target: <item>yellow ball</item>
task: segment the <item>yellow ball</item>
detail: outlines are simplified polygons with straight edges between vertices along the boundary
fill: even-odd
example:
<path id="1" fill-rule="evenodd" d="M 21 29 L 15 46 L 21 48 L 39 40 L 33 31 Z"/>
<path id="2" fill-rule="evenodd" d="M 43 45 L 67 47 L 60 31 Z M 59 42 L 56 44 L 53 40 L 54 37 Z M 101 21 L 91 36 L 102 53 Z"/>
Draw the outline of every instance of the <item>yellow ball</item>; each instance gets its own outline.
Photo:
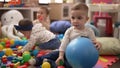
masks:
<path id="1" fill-rule="evenodd" d="M 10 42 L 11 45 L 15 44 L 14 43 L 14 39 L 11 39 Z"/>
<path id="2" fill-rule="evenodd" d="M 7 56 L 11 56 L 13 54 L 13 50 L 11 48 L 7 48 L 5 51 L 5 53 Z"/>
<path id="3" fill-rule="evenodd" d="M 2 51 L 4 47 L 2 47 L 4 46 L 0 44 L 0 51 Z"/>
<path id="4" fill-rule="evenodd" d="M 19 45 L 18 50 L 20 50 L 24 47 L 20 46 Z"/>
<path id="5" fill-rule="evenodd" d="M 6 42 L 8 39 L 9 38 L 5 38 L 4 37 L 3 42 Z"/>
<path id="6" fill-rule="evenodd" d="M 42 67 L 43 68 L 51 68 L 51 66 L 49 62 L 43 62 Z"/>
<path id="7" fill-rule="evenodd" d="M 28 51 L 24 51 L 23 55 L 24 54 L 30 54 L 30 52 Z"/>

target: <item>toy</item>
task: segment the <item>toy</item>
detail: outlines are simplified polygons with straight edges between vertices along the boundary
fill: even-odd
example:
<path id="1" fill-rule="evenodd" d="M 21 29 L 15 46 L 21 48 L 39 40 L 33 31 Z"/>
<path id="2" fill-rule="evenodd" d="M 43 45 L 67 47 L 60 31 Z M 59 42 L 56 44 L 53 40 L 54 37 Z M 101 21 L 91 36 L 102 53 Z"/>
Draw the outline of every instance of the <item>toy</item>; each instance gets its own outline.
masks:
<path id="1" fill-rule="evenodd" d="M 13 54 L 13 50 L 11 48 L 7 48 L 5 49 L 5 53 L 7 56 L 11 56 Z"/>
<path id="2" fill-rule="evenodd" d="M 6 53 L 4 51 L 0 51 L 0 57 L 1 57 Z"/>
<path id="3" fill-rule="evenodd" d="M 10 10 L 8 11 L 3 14 L 2 14 L 1 18 L 2 28 L 1 27 L 2 33 L 3 35 L 11 39 L 22 39 L 20 38 L 25 36 L 14 28 L 14 25 L 18 25 L 18 23 L 22 18 L 23 20 L 23 17 L 21 13 L 17 10 Z"/>
<path id="4" fill-rule="evenodd" d="M 79 37 L 71 41 L 68 45 L 66 49 L 66 53 L 65 51 L 66 55 L 66 57 L 68 61 L 71 65 L 73 68 L 91 68 L 97 63 L 99 56 L 98 52 L 95 47 L 93 43 L 90 39 L 82 37 Z"/>
<path id="5" fill-rule="evenodd" d="M 30 53 L 23 53 L 22 57 L 23 57 L 24 62 L 28 62 L 31 57 Z"/>
<path id="6" fill-rule="evenodd" d="M 0 44 L 0 51 L 2 51 L 4 47 L 2 47 L 4 46 Z"/>
<path id="7" fill-rule="evenodd" d="M 59 63 L 58 67 L 56 68 L 66 68 L 63 66 L 63 62 L 62 59 Z"/>
<path id="8" fill-rule="evenodd" d="M 2 56 L 2 58 L 1 59 L 3 64 L 6 64 L 8 60 L 7 61 L 7 56 Z"/>
<path id="9" fill-rule="evenodd" d="M 47 62 L 47 59 L 44 59 L 43 61 L 42 68 L 51 68 L 51 66 L 49 62 Z"/>

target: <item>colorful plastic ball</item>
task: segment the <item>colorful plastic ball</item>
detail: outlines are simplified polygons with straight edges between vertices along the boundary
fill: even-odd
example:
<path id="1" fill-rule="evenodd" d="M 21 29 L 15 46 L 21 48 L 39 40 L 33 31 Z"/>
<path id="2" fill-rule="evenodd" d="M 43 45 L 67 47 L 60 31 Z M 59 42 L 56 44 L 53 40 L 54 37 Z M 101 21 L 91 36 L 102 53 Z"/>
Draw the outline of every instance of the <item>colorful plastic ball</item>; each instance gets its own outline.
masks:
<path id="1" fill-rule="evenodd" d="M 6 43 L 2 41 L 1 43 L 0 41 L 1 46 L 2 44 L 4 48 Z"/>
<path id="2" fill-rule="evenodd" d="M 28 42 L 28 40 L 22 40 L 18 43 L 21 43 L 19 44 L 23 46 L 26 45 Z"/>
<path id="3" fill-rule="evenodd" d="M 11 56 L 13 54 L 13 50 L 11 48 L 7 48 L 5 49 L 5 53 L 7 56 Z"/>
<path id="4" fill-rule="evenodd" d="M 22 55 L 24 62 L 28 62 L 31 57 L 30 53 L 25 53 Z"/>
<path id="5" fill-rule="evenodd" d="M 0 44 L 0 51 L 2 51 L 4 47 L 2 47 L 4 46 Z"/>
<path id="6" fill-rule="evenodd" d="M 32 53 L 33 56 L 37 56 L 37 55 L 39 51 L 40 50 L 33 50 Z"/>
<path id="7" fill-rule="evenodd" d="M 27 40 L 27 38 L 25 37 L 23 37 L 22 40 Z"/>
<path id="8" fill-rule="evenodd" d="M 11 39 L 10 42 L 11 45 L 14 45 L 14 39 Z"/>
<path id="9" fill-rule="evenodd" d="M 58 34 L 57 36 L 61 41 L 63 39 L 64 35 L 62 34 Z"/>
<path id="10" fill-rule="evenodd" d="M 98 52 L 93 43 L 90 39 L 82 37 L 79 37 L 75 39 L 70 42 L 67 47 L 65 53 L 66 53 L 66 57 L 68 61 L 71 65 L 73 68 L 90 68 L 95 67 L 93 66 L 97 63 L 99 55 Z"/>
<path id="11" fill-rule="evenodd" d="M 20 45 L 20 40 L 14 40 L 14 45 L 17 46 L 15 45 Z"/>
<path id="12" fill-rule="evenodd" d="M 43 68 L 51 68 L 51 66 L 49 62 L 43 62 L 42 67 Z"/>
<path id="13" fill-rule="evenodd" d="M 6 53 L 4 51 L 0 51 L 0 57 L 1 57 Z"/>

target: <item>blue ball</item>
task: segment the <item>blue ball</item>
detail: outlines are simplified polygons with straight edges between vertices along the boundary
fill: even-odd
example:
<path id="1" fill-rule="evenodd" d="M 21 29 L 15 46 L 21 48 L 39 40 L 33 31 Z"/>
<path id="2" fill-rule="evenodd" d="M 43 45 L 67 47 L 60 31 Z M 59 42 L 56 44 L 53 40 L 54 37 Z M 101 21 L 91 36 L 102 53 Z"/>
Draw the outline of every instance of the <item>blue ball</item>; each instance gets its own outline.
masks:
<path id="1" fill-rule="evenodd" d="M 67 47 L 65 52 L 66 56 L 66 57 L 68 61 L 71 65 L 73 68 L 90 68 L 95 67 L 93 66 L 97 63 L 99 55 L 97 50 L 91 40 L 87 38 L 81 37 L 79 37 L 75 39 L 70 42 Z"/>
<path id="2" fill-rule="evenodd" d="M 37 55 L 39 52 L 39 50 L 33 50 L 32 53 L 33 56 L 37 56 Z"/>
<path id="3" fill-rule="evenodd" d="M 0 57 L 1 57 L 6 54 L 5 53 L 4 51 L 0 51 Z"/>

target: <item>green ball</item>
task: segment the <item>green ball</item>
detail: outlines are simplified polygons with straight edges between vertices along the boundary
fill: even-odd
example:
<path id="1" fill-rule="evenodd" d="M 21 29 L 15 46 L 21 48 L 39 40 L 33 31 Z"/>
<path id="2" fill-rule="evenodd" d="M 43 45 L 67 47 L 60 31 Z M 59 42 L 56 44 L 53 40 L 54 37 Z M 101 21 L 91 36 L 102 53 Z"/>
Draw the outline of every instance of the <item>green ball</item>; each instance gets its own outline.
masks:
<path id="1" fill-rule="evenodd" d="M 24 53 L 26 54 L 23 54 L 23 57 L 22 55 L 24 62 L 28 62 L 31 57 L 32 56 L 28 53 Z"/>

